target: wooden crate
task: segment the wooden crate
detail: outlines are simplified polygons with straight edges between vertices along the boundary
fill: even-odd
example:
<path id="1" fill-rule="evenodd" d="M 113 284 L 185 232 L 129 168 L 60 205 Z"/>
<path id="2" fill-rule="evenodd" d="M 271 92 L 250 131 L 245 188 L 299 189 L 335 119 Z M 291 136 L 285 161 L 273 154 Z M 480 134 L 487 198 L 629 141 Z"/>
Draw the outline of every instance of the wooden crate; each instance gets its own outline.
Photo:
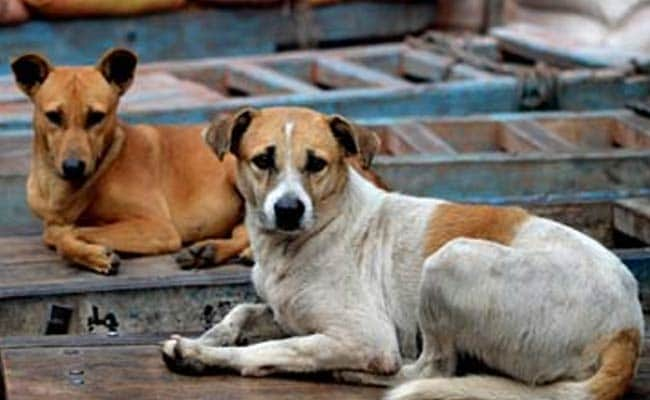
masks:
<path id="1" fill-rule="evenodd" d="M 222 317 L 235 303 L 256 300 L 249 278 L 249 268 L 241 266 L 229 266 L 204 270 L 184 271 L 175 265 L 171 256 L 133 258 L 125 260 L 117 276 L 105 277 L 64 264 L 54 252 L 45 248 L 37 236 L 0 238 L 0 337 L 41 335 L 49 333 L 90 334 L 152 334 L 162 332 L 199 332 Z M 588 234 L 616 251 L 640 281 L 643 304 L 650 312 L 650 201 L 646 199 L 628 199 L 615 202 L 598 202 L 559 204 L 522 204 L 533 212 L 563 222 Z M 117 326 L 107 327 L 111 322 L 117 322 Z"/>
<path id="2" fill-rule="evenodd" d="M 293 52 L 262 56 L 205 59 L 190 61 L 163 62 L 143 65 L 139 70 L 134 90 L 128 93 L 122 105 L 122 115 L 128 121 L 150 123 L 199 123 L 207 121 L 217 112 L 234 110 L 244 106 L 299 105 L 311 107 L 327 113 L 339 113 L 355 119 L 447 116 L 461 116 L 480 113 L 516 112 L 524 108 L 524 101 L 531 93 L 528 80 L 508 75 L 499 75 L 455 61 L 448 57 L 404 44 L 386 44 L 333 50 Z M 621 108 L 629 101 L 650 96 L 650 76 L 633 74 L 617 69 L 571 69 L 558 72 L 553 100 L 541 105 L 547 109 L 576 111 Z M 5 135 L 18 131 L 29 130 L 31 125 L 31 107 L 26 98 L 15 89 L 10 76 L 0 77 L 0 131 Z M 497 52 L 496 42 L 482 37 L 467 42 L 487 53 Z"/>
<path id="3" fill-rule="evenodd" d="M 1 364 L 6 400 L 47 398 L 53 400 L 86 399 L 123 399 L 127 398 L 150 399 L 185 398 L 221 400 L 239 399 L 260 400 L 283 400 L 289 398 L 297 400 L 326 400 L 335 399 L 368 400 L 380 398 L 384 390 L 380 388 L 333 384 L 327 377 L 271 378 L 244 378 L 226 374 L 200 377 L 179 375 L 169 372 L 162 361 L 158 347 L 153 345 L 116 345 L 110 346 L 87 343 L 86 346 L 74 345 L 51 347 L 4 348 L 0 353 Z M 641 400 L 650 397 L 650 349 L 646 341 L 646 348 L 635 380 L 625 400 Z M 36 342 L 30 346 L 39 346 Z"/>
<path id="4" fill-rule="evenodd" d="M 412 194 L 466 201 L 496 203 L 530 201 L 543 202 L 547 201 L 602 200 L 650 195 L 650 121 L 625 111 L 583 113 L 525 113 L 437 119 L 375 119 L 366 121 L 381 135 L 383 147 L 374 167 L 393 189 Z M 41 226 L 31 215 L 25 203 L 25 182 L 29 166 L 30 138 L 24 135 L 0 137 L 0 235 L 37 233 Z"/>

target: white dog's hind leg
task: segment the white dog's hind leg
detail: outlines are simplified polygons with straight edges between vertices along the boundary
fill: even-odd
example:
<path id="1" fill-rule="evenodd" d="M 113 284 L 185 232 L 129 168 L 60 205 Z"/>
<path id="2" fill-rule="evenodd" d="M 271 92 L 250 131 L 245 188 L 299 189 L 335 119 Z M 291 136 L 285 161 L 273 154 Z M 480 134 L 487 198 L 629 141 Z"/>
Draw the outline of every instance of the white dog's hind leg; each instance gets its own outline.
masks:
<path id="1" fill-rule="evenodd" d="M 535 243 L 527 242 L 527 248 L 506 246 L 483 240 L 461 238 L 450 241 L 426 260 L 421 282 L 419 316 L 424 348 L 418 363 L 430 364 L 444 376 L 454 372 L 454 351 L 473 355 L 490 367 L 502 372 L 524 383 L 537 385 L 560 380 L 583 380 L 592 375 L 599 361 L 595 352 L 585 352 L 588 346 L 618 331 L 635 327 L 640 324 L 636 319 L 638 305 L 634 293 L 627 293 L 624 275 L 618 273 L 619 265 L 592 255 L 589 249 L 577 245 L 569 251 L 557 250 L 537 250 Z"/>

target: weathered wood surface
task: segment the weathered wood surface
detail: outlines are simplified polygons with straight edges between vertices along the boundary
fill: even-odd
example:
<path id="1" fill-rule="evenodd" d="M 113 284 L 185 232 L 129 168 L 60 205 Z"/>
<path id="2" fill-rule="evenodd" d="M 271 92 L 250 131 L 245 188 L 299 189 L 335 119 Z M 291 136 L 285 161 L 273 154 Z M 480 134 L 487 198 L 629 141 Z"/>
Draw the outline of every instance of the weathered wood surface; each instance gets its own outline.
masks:
<path id="1" fill-rule="evenodd" d="M 650 121 L 626 111 L 607 111 L 582 113 L 517 113 L 457 118 L 379 119 L 363 120 L 380 134 L 383 144 L 374 167 L 393 189 L 416 195 L 447 198 L 451 200 L 497 203 L 526 201 L 543 202 L 599 201 L 650 195 Z M 0 235 L 38 233 L 40 225 L 28 210 L 25 201 L 25 181 L 29 169 L 30 139 L 23 135 L 0 136 Z"/>
<path id="2" fill-rule="evenodd" d="M 169 372 L 161 359 L 159 349 L 155 346 L 114 346 L 110 347 L 81 347 L 14 349 L 4 350 L 0 353 L 6 400 L 39 399 L 46 397 L 52 400 L 91 399 L 124 399 L 131 398 L 144 399 L 184 398 L 217 400 L 221 399 L 276 400 L 289 398 L 299 400 L 339 399 L 362 400 L 379 399 L 384 391 L 380 388 L 336 384 L 327 382 L 325 378 L 306 377 L 300 380 L 285 378 L 244 378 L 226 374 L 200 377 L 183 376 Z M 646 356 L 642 362 L 632 389 L 625 399 L 630 400 L 647 399 L 650 394 L 650 359 Z M 646 346 L 645 354 L 650 355 Z"/>
<path id="3" fill-rule="evenodd" d="M 125 98 L 121 113 L 125 119 L 134 122 L 159 123 L 198 123 L 207 121 L 217 112 L 234 110 L 243 106 L 303 105 L 328 113 L 339 113 L 352 118 L 454 116 L 482 113 L 513 112 L 522 109 L 523 81 L 516 77 L 489 73 L 455 61 L 451 58 L 414 48 L 407 44 L 387 44 L 381 45 L 317 51 L 290 52 L 263 56 L 203 59 L 191 61 L 163 62 L 141 65 L 135 87 Z M 592 110 L 622 108 L 626 102 L 647 97 L 650 93 L 650 76 L 625 73 L 618 70 L 567 70 L 557 76 L 555 110 Z M 11 77 L 3 75 L 0 79 L 0 132 L 6 136 L 8 131 L 30 129 L 31 107 L 27 101 L 13 86 Z"/>
<path id="4" fill-rule="evenodd" d="M 66 265 L 55 252 L 46 248 L 39 237 L 6 237 L 0 239 L 0 299 L 22 297 L 28 294 L 32 296 L 59 294 L 72 294 L 107 291 L 138 290 L 153 288 L 248 284 L 250 268 L 239 265 L 233 265 L 210 269 L 190 270 L 182 270 L 176 264 L 171 255 L 152 257 L 136 257 L 124 260 L 117 276 L 104 276 Z"/>
<path id="5" fill-rule="evenodd" d="M 0 27 L 0 48 L 3 58 L 0 62 L 0 73 L 8 73 L 8 57 L 14 57 L 26 52 L 38 52 L 51 55 L 56 62 L 72 64 L 93 63 L 98 56 L 111 46 L 124 45 L 131 47 L 139 53 L 140 59 L 147 62 L 164 59 L 183 59 L 233 55 L 268 53 L 284 48 L 292 48 L 305 41 L 320 45 L 351 41 L 391 39 L 422 30 L 430 25 L 435 15 L 435 6 L 428 0 L 409 1 L 409 7 L 393 2 L 369 1 L 355 1 L 314 8 L 309 11 L 308 21 L 285 7 L 247 7 L 193 8 L 173 13 L 123 18 L 112 18 L 60 21 L 34 21 L 15 27 Z"/>
<path id="6" fill-rule="evenodd" d="M 64 306 L 71 310 L 71 317 L 65 332 L 81 334 L 93 331 L 102 333 L 108 331 L 106 327 L 95 323 L 90 326 L 87 320 L 93 316 L 93 308 L 97 308 L 100 320 L 109 314 L 113 314 L 118 323 L 117 332 L 144 333 L 160 332 L 168 329 L 182 331 L 199 331 L 222 316 L 236 303 L 257 300 L 249 280 L 250 268 L 243 266 L 234 265 L 202 270 L 184 271 L 177 266 L 171 256 L 143 257 L 124 260 L 118 276 L 104 277 L 65 264 L 55 252 L 45 248 L 38 237 L 15 237 L 0 239 L 0 336 L 19 335 L 37 335 L 46 333 L 52 306 Z"/>
<path id="7" fill-rule="evenodd" d="M 230 266 L 194 271 L 185 271 L 178 268 L 170 256 L 132 258 L 125 260 L 117 276 L 105 277 L 67 265 L 52 251 L 46 248 L 38 237 L 0 237 L 0 336 L 40 335 L 46 332 L 52 306 L 65 306 L 71 311 L 71 318 L 65 332 L 72 334 L 83 334 L 91 331 L 88 321 L 97 307 L 99 319 L 112 313 L 119 324 L 116 330 L 119 334 L 150 333 L 173 331 L 199 331 L 220 318 L 236 303 L 257 300 L 250 282 L 249 267 Z M 622 202 L 601 202 L 566 204 L 522 204 L 534 213 L 560 221 L 583 231 L 616 251 L 640 282 L 642 302 L 650 311 L 650 244 L 646 235 L 650 213 L 643 207 L 648 203 L 646 199 L 629 199 Z M 107 327 L 93 324 L 93 332 L 106 333 Z"/>

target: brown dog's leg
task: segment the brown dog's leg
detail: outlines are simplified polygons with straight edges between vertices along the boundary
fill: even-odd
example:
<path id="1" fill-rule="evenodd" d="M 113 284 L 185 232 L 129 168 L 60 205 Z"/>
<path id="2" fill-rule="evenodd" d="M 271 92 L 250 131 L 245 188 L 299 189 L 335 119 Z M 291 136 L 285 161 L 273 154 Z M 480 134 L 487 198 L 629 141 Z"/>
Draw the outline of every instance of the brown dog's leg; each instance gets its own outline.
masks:
<path id="1" fill-rule="evenodd" d="M 249 236 L 243 223 L 233 228 L 231 239 L 217 239 L 198 242 L 178 253 L 176 257 L 176 261 L 183 269 L 198 268 L 220 264 L 228 260 L 238 256 L 249 246 Z"/>
<path id="2" fill-rule="evenodd" d="M 117 251 L 122 252 L 146 255 L 151 255 L 172 252 L 181 249 L 181 239 L 174 226 L 169 223 L 164 221 L 160 222 L 151 220 L 139 219 L 130 220 L 97 227 L 85 227 L 75 228 L 74 233 L 80 239 L 91 243 L 100 244 L 109 247 Z"/>
<path id="3" fill-rule="evenodd" d="M 70 226 L 51 226 L 46 226 L 43 237 L 45 243 L 56 248 L 57 252 L 64 258 L 74 263 L 88 268 L 96 272 L 108 275 L 116 273 L 120 262 L 119 257 L 109 248 L 103 245 L 91 244 L 78 239 L 74 232 L 74 227 Z"/>

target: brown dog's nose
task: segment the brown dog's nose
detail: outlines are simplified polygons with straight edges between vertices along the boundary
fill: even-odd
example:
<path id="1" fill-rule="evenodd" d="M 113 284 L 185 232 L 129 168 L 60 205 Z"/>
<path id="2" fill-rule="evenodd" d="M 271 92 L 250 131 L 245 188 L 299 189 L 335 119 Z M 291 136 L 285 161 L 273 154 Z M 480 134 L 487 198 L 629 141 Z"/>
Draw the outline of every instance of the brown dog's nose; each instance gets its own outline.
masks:
<path id="1" fill-rule="evenodd" d="M 63 178 L 67 180 L 78 180 L 84 177 L 85 173 L 85 162 L 76 158 L 68 158 L 63 161 L 62 166 Z"/>

